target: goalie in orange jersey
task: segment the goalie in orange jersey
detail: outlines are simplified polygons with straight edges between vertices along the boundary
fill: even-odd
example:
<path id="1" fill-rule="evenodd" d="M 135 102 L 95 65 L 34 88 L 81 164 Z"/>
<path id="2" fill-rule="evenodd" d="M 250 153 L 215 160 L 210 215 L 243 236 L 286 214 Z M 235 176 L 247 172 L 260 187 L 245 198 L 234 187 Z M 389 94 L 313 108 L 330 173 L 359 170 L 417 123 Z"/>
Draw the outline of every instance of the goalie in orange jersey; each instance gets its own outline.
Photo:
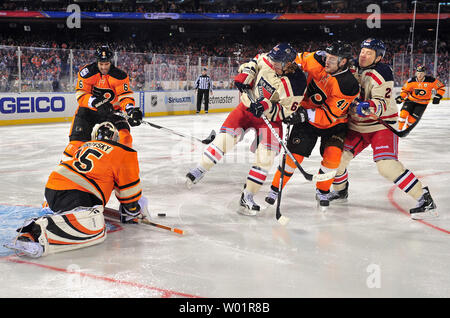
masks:
<path id="1" fill-rule="evenodd" d="M 31 257 L 39 257 L 54 253 L 68 251 L 101 243 L 106 239 L 106 227 L 103 215 L 103 211 L 113 191 L 120 204 L 119 210 L 122 223 L 136 223 L 138 217 L 150 217 L 147 206 L 147 199 L 142 196 L 138 160 L 136 151 L 117 142 L 119 138 L 119 134 L 116 128 L 109 121 L 96 125 L 93 129 L 91 140 L 81 145 L 73 158 L 66 161 L 62 161 L 50 175 L 45 188 L 45 196 L 50 210 L 48 214 L 41 217 L 30 220 L 17 230 L 19 236 L 4 246 Z"/>
<path id="2" fill-rule="evenodd" d="M 437 90 L 432 102 L 434 104 L 439 104 L 440 101 L 445 93 L 444 85 L 438 80 L 431 76 L 426 76 L 426 68 L 423 66 L 417 66 L 415 77 L 413 77 L 406 82 L 402 88 L 401 94 L 396 99 L 396 103 L 401 104 L 404 100 L 404 104 L 401 109 L 398 122 L 399 130 L 406 129 L 421 118 L 432 96 L 432 89 Z"/>
<path id="3" fill-rule="evenodd" d="M 69 157 L 73 156 L 80 145 L 84 142 L 89 140 L 94 125 L 106 121 L 112 122 L 116 126 L 119 131 L 120 142 L 128 147 L 132 147 L 132 138 L 130 132 L 130 126 L 136 126 L 140 125 L 143 115 L 139 107 L 136 107 L 132 92 L 128 75 L 122 70 L 114 66 L 111 62 L 113 55 L 112 51 L 106 46 L 102 46 L 96 49 L 96 55 L 97 61 L 91 64 L 86 65 L 79 71 L 76 86 L 76 96 L 79 106 L 73 119 L 69 137 L 70 143 L 65 149 L 64 154 Z M 128 121 L 123 117 L 116 113 L 125 110 L 129 117 Z"/>

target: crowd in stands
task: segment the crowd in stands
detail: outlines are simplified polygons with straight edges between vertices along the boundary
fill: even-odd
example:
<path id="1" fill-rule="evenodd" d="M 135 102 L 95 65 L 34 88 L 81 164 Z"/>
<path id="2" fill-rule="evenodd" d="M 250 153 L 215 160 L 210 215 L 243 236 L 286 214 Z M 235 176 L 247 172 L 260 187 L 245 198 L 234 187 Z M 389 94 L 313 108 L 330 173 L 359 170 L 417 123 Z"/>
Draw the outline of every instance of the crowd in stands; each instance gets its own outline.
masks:
<path id="1" fill-rule="evenodd" d="M 239 65 L 259 53 L 269 51 L 276 43 L 265 42 L 252 43 L 247 41 L 241 44 L 238 39 L 231 42 L 223 41 L 218 43 L 217 39 L 190 40 L 186 38 L 175 45 L 169 41 L 144 41 L 145 45 L 132 39 L 116 40 L 107 43 L 116 52 L 115 63 L 129 73 L 133 90 L 172 89 L 190 89 L 202 66 L 208 67 L 216 88 L 231 88 L 233 77 Z M 17 47 L 21 47 L 20 71 L 21 91 L 53 90 L 71 91 L 78 70 L 83 66 L 94 61 L 93 50 L 104 43 L 98 40 L 80 41 L 76 39 L 69 41 L 59 40 L 31 34 L 25 37 L 0 36 L 0 91 L 17 91 L 18 68 Z M 383 60 L 393 67 L 396 86 L 401 86 L 410 75 L 407 39 L 383 39 L 387 47 L 387 52 Z M 434 68 L 434 41 L 418 38 L 415 42 L 414 50 L 415 58 L 413 64 L 425 64 L 431 74 Z M 445 84 L 449 81 L 449 60 L 447 42 L 441 41 L 438 46 L 439 52 L 437 71 L 438 76 Z M 300 52 L 324 49 L 328 43 L 323 41 L 295 40 L 290 43 Z M 355 58 L 362 39 L 352 41 Z"/>

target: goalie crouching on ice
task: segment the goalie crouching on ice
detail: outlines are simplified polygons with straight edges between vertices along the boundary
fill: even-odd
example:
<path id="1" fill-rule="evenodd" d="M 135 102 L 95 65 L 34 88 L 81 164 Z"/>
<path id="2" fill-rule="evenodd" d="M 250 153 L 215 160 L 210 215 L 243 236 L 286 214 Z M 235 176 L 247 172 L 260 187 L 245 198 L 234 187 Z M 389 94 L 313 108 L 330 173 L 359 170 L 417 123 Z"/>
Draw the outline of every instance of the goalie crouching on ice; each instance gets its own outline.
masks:
<path id="1" fill-rule="evenodd" d="M 94 127 L 91 140 L 83 144 L 72 159 L 61 162 L 58 166 L 50 175 L 45 188 L 45 197 L 49 207 L 53 213 L 27 221 L 21 228 L 17 229 L 18 235 L 13 241 L 4 246 L 31 257 L 39 257 L 54 253 L 72 250 L 90 246 L 103 242 L 106 238 L 106 229 L 103 212 L 113 190 L 120 203 L 120 215 L 122 223 L 136 223 L 138 217 L 149 217 L 146 198 L 142 196 L 137 151 L 117 142 L 120 137 L 117 130 L 111 122 L 103 122 Z"/>

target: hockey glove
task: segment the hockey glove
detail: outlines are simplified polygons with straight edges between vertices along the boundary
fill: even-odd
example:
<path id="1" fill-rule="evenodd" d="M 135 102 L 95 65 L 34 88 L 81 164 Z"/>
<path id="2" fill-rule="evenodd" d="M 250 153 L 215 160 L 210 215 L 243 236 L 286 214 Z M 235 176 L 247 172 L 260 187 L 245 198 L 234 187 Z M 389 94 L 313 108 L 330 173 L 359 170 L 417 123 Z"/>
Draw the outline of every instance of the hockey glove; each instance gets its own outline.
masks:
<path id="1" fill-rule="evenodd" d="M 141 209 L 139 204 L 137 203 L 139 202 L 131 202 L 133 203 L 122 204 L 119 206 L 120 218 L 121 223 L 137 223 L 137 219 L 141 213 L 140 212 Z"/>
<path id="2" fill-rule="evenodd" d="M 135 107 L 135 106 L 130 104 L 126 106 L 126 111 L 128 115 L 131 118 L 128 118 L 128 123 L 129 121 L 130 126 L 138 126 L 141 124 L 143 116 L 143 114 L 139 107 Z"/>
<path id="3" fill-rule="evenodd" d="M 370 101 L 361 101 L 363 102 L 359 102 L 356 107 L 356 113 L 360 116 L 365 117 L 370 114 L 370 110 L 369 109 L 371 106 L 375 108 L 375 106 L 374 102 Z"/>
<path id="4" fill-rule="evenodd" d="M 401 96 L 397 96 L 395 100 L 397 104 L 401 104 L 403 102 L 403 98 Z"/>
<path id="5" fill-rule="evenodd" d="M 283 120 L 284 123 L 287 124 L 294 125 L 298 124 L 302 124 L 308 121 L 308 117 L 307 112 L 303 107 L 299 107 L 297 110 L 288 117 Z"/>
<path id="6" fill-rule="evenodd" d="M 263 114 L 265 110 L 269 108 L 269 106 L 267 102 L 260 98 L 255 102 L 250 104 L 250 106 L 247 110 L 252 113 L 255 117 L 260 118 Z"/>
<path id="7" fill-rule="evenodd" d="M 103 103 L 96 107 L 97 108 L 97 112 L 100 117 L 109 117 L 114 111 L 114 109 L 111 103 L 107 102 L 105 103 Z"/>
<path id="8" fill-rule="evenodd" d="M 442 99 L 442 96 L 438 94 L 437 93 L 433 99 L 432 103 L 435 104 L 439 104 L 441 99 Z"/>
<path id="9" fill-rule="evenodd" d="M 234 79 L 235 86 L 236 86 L 241 93 L 245 92 L 245 90 L 250 89 L 253 87 L 253 82 L 255 75 L 256 74 L 254 69 L 247 67 L 245 67 L 242 72 L 236 75 Z"/>

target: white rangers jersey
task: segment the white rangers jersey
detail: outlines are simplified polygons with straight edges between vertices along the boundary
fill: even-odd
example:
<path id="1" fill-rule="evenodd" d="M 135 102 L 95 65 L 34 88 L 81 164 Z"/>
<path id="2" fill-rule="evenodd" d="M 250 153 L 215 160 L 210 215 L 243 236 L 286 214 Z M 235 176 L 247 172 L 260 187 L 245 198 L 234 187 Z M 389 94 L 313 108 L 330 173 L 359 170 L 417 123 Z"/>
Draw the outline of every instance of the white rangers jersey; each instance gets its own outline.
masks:
<path id="1" fill-rule="evenodd" d="M 244 72 L 250 74 L 253 78 L 252 92 L 255 99 L 259 99 L 263 102 L 267 103 L 269 107 L 264 113 L 270 121 L 278 121 L 288 117 L 299 108 L 306 88 L 306 77 L 302 71 L 298 68 L 295 72 L 279 76 L 277 75 L 266 53 L 258 55 L 249 62 L 241 65 L 238 72 Z M 246 107 L 250 107 L 250 101 L 246 94 L 242 94 L 241 100 Z"/>
<path id="2" fill-rule="evenodd" d="M 360 98 L 363 101 L 373 101 L 371 109 L 369 110 L 388 123 L 394 125 L 397 123 L 398 111 L 393 92 L 394 84 L 392 70 L 389 65 L 382 63 L 378 63 L 373 67 L 361 69 L 358 64 L 354 71 L 354 75 L 358 81 L 361 87 Z M 356 107 L 352 107 L 350 112 L 349 129 L 363 133 L 368 133 L 387 128 L 380 124 L 375 120 L 365 117 L 359 116 L 356 112 Z"/>

